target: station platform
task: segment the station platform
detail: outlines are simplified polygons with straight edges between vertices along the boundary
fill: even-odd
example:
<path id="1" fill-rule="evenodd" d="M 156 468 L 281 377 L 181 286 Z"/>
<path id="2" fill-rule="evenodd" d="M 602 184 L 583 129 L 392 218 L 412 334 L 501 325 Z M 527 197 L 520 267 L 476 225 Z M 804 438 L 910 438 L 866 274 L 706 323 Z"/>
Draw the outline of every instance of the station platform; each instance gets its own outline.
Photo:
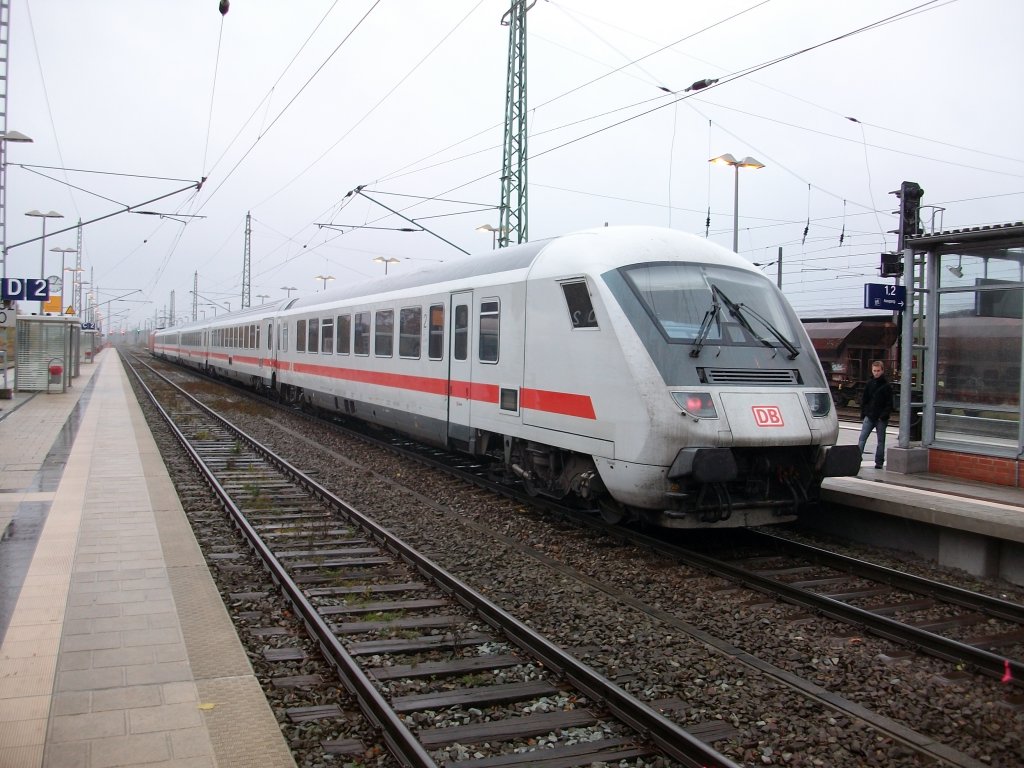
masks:
<path id="1" fill-rule="evenodd" d="M 111 766 L 242 767 L 274 768 L 295 765 L 206 566 L 115 350 L 103 350 L 63 394 L 15 393 L 13 400 L 0 400 L 0 710 L 0 765 L 4 768 L 106 768 Z M 829 479 L 823 488 L 824 500 L 856 509 L 859 530 L 878 532 L 880 546 L 895 547 L 932 536 L 938 544 L 921 555 L 939 561 L 973 563 L 1024 584 L 1024 491 L 923 474 L 907 475 L 875 469 L 869 460 L 857 478 Z M 856 444 L 857 428 L 844 425 L 840 442 Z M 838 533 L 849 535 L 849 519 Z"/>
<path id="2" fill-rule="evenodd" d="M 853 530 L 847 520 L 815 519 L 807 522 L 817 528 L 866 543 L 913 553 L 918 556 L 983 577 L 1000 578 L 1018 585 L 1024 585 L 1024 489 L 983 483 L 930 473 L 902 473 L 873 468 L 876 439 L 872 434 L 865 446 L 864 460 L 858 477 L 826 479 L 822 485 L 822 501 L 858 509 L 858 524 Z M 857 445 L 859 425 L 841 424 L 839 444 Z M 891 424 L 886 440 L 887 447 L 896 445 L 898 429 Z"/>
<path id="3" fill-rule="evenodd" d="M 0 400 L 0 677 L 0 766 L 7 768 L 95 768 L 118 766 L 213 768 L 267 766 L 296 766 L 216 588 L 114 349 L 101 352 L 64 393 L 15 393 L 13 400 Z"/>

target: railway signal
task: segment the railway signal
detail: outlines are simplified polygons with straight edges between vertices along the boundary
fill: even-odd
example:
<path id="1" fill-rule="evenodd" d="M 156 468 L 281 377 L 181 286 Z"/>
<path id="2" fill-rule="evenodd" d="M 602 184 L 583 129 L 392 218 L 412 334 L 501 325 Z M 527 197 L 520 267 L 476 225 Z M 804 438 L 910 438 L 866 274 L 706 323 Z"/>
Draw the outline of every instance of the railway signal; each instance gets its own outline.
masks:
<path id="1" fill-rule="evenodd" d="M 924 190 L 920 185 L 914 182 L 903 181 L 899 190 L 891 193 L 897 196 L 900 202 L 898 213 L 899 217 L 898 242 L 897 250 L 902 252 L 905 247 L 905 239 L 909 236 L 921 234 L 922 230 L 920 224 L 920 208 Z"/>

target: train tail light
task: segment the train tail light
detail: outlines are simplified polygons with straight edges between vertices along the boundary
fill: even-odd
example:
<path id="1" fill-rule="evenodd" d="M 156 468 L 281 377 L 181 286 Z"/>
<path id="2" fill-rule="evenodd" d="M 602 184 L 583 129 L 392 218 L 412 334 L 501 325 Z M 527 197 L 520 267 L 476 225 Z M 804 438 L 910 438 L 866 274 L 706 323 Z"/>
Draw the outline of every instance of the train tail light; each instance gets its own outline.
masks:
<path id="1" fill-rule="evenodd" d="M 805 396 L 812 415 L 816 417 L 822 417 L 827 416 L 830 411 L 832 403 L 832 399 L 830 393 L 826 392 L 806 392 Z"/>
<path id="2" fill-rule="evenodd" d="M 710 393 L 676 392 L 672 392 L 672 397 L 676 404 L 687 414 L 695 418 L 717 418 L 717 412 Z"/>

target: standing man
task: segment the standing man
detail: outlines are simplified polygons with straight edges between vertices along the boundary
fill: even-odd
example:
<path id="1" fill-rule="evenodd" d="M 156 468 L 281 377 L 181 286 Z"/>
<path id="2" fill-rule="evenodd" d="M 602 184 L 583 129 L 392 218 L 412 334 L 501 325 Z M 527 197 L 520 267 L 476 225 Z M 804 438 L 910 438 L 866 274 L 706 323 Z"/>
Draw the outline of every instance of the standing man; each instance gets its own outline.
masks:
<path id="1" fill-rule="evenodd" d="M 862 455 L 869 435 L 874 430 L 877 436 L 877 444 L 875 454 L 875 469 L 883 469 L 885 455 L 884 450 L 886 427 L 893 408 L 893 397 L 891 385 L 884 375 L 884 363 L 876 360 L 871 365 L 872 376 L 866 383 L 861 402 L 862 426 L 859 439 L 859 448 Z"/>

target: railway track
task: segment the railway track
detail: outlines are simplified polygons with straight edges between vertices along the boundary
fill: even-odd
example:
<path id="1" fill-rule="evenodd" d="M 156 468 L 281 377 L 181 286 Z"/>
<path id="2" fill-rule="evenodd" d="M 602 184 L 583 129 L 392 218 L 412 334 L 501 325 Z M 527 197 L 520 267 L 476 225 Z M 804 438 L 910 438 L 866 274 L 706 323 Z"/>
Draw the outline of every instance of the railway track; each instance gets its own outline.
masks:
<path id="1" fill-rule="evenodd" d="M 252 549 L 258 555 L 366 717 L 378 728 L 396 761 L 415 767 L 457 763 L 462 768 L 521 765 L 567 766 L 597 763 L 711 766 L 736 765 L 701 740 L 581 662 L 409 546 L 155 372 L 137 361 L 130 367 L 211 486 Z M 547 735 L 542 752 L 516 751 L 524 740 Z M 286 645 L 268 650 L 270 659 L 287 660 L 298 652 Z M 325 744 L 325 750 L 359 749 L 366 745 Z"/>
<path id="2" fill-rule="evenodd" d="M 884 707 L 879 711 L 873 711 L 860 703 L 868 700 L 861 694 L 848 698 L 822 687 L 822 680 L 816 675 L 809 680 L 794 674 L 784 659 L 772 660 L 770 654 L 760 658 L 761 654 L 753 655 L 748 648 L 738 647 L 728 640 L 718 639 L 699 627 L 678 618 L 671 612 L 660 607 L 658 602 L 651 604 L 652 598 L 646 589 L 638 592 L 623 588 L 622 575 L 616 577 L 610 574 L 588 577 L 586 573 L 565 565 L 563 556 L 552 557 L 547 554 L 551 549 L 538 550 L 524 542 L 533 542 L 535 535 L 533 531 L 542 527 L 536 522 L 530 524 L 530 533 L 520 538 L 509 534 L 509 523 L 501 522 L 501 530 L 492 525 L 480 525 L 459 515 L 458 523 L 451 522 L 451 530 L 474 530 L 482 539 L 489 539 L 495 556 L 493 562 L 487 561 L 487 567 L 498 570 L 525 567 L 504 562 L 506 554 L 522 551 L 522 557 L 533 558 L 541 562 L 555 574 L 564 574 L 567 582 L 586 583 L 594 590 L 614 598 L 620 604 L 655 623 L 660 623 L 678 637 L 686 636 L 713 649 L 716 653 L 729 660 L 727 664 L 737 669 L 748 668 L 747 676 L 775 680 L 775 685 L 795 692 L 806 701 L 832 714 L 827 719 L 829 723 L 834 721 L 865 724 L 878 735 L 872 738 L 872 743 L 898 745 L 894 753 L 892 745 L 883 753 L 891 756 L 873 764 L 902 765 L 909 755 L 919 755 L 910 764 L 938 764 L 955 766 L 1012 765 L 1016 762 L 1001 762 L 987 757 L 978 760 L 934 738 L 932 728 L 926 728 L 922 733 L 917 731 L 918 720 L 914 718 L 902 722 Z M 789 633 L 802 644 L 814 633 L 809 629 L 814 625 L 828 625 L 831 614 L 808 608 L 797 601 L 792 612 L 770 607 L 782 604 L 775 595 L 767 597 L 774 589 L 768 585 L 745 596 L 743 591 L 751 587 L 744 577 L 725 582 L 733 585 L 713 588 L 720 596 L 715 601 L 735 606 L 736 615 L 763 616 L 760 620 L 751 617 L 752 622 L 759 624 L 771 617 L 773 622 L 791 623 L 797 627 L 804 627 L 807 631 L 795 631 Z M 576 656 L 599 668 L 622 685 L 637 687 L 644 675 L 626 671 L 624 678 L 621 667 L 617 670 L 603 667 L 609 655 L 605 649 L 563 635 L 559 641 L 571 649 Z M 806 568 L 806 564 L 786 564 L 778 560 L 768 561 L 767 557 L 780 558 L 776 548 L 767 551 L 763 542 L 759 544 L 749 544 L 751 548 L 728 553 L 731 560 L 742 559 L 742 563 L 733 563 L 733 567 L 746 571 L 785 570 L 789 568 Z M 868 640 L 862 624 L 847 624 L 848 631 L 829 629 L 831 636 L 826 639 L 827 643 L 842 642 L 842 647 L 835 651 L 825 650 L 823 662 L 829 664 L 828 656 L 835 656 L 831 664 L 843 664 L 842 658 L 855 648 L 870 651 L 864 660 L 871 661 L 870 648 L 879 644 Z M 271 422 L 267 420 L 268 432 L 276 431 L 289 442 L 293 440 L 307 442 L 325 459 L 325 468 L 340 460 L 325 444 L 325 438 L 311 427 L 290 427 L 276 418 Z M 965 685 L 978 690 L 985 686 L 972 684 L 974 665 L 962 662 L 951 664 L 943 661 L 947 668 L 938 672 L 927 685 L 946 685 L 955 690 L 963 690 Z M 912 660 L 916 654 L 910 651 L 885 648 L 876 657 L 894 665 L 889 677 L 894 681 L 908 676 L 910 670 L 941 669 L 933 664 L 923 664 Z M 686 721 L 685 713 L 694 711 L 692 697 L 688 706 L 679 699 L 670 697 L 654 704 L 671 716 Z M 375 514 L 379 518 L 387 521 L 389 528 L 401 532 L 406 525 L 412 534 L 419 537 L 418 522 L 410 520 L 408 515 L 398 512 L 392 516 Z M 461 474 L 479 484 L 485 484 L 488 472 L 486 467 L 464 459 L 458 461 Z M 744 760 L 764 764 L 773 764 L 772 752 L 762 753 L 758 759 L 749 758 L 750 750 L 735 752 L 735 736 L 724 736 L 730 743 L 730 755 L 744 754 Z M 679 551 L 662 552 L 666 561 L 674 564 L 673 570 L 686 571 L 692 569 L 706 573 L 710 572 L 699 566 L 688 566 L 681 560 Z M 533 601 L 517 602 L 516 614 L 538 626 L 544 626 L 541 614 L 524 611 Z M 695 592 L 696 583 L 692 575 L 681 579 L 681 589 L 687 596 L 687 600 L 700 604 L 699 591 Z M 1008 693 L 1017 686 L 1003 684 L 1001 688 L 1008 692 L 1004 705 L 1007 710 L 1020 709 L 1021 695 Z M 428 450 L 426 458 L 420 450 L 418 461 L 431 461 L 442 464 L 450 462 L 442 453 Z M 637 535 L 612 526 L 609 530 L 614 536 L 629 537 Z M 583 530 L 592 530 L 593 518 L 589 516 L 587 529 L 573 525 L 573 530 L 579 530 L 583 538 L 589 537 Z M 481 581 L 477 572 L 470 573 L 471 566 L 460 564 L 464 572 L 476 581 Z M 808 705 L 796 703 L 786 706 L 793 713 L 801 711 Z M 641 538 L 632 540 L 641 550 L 652 551 Z M 231 399 L 236 400 L 244 396 L 241 391 L 230 388 Z M 546 631 L 554 637 L 560 637 L 555 625 L 549 624 Z M 814 574 L 802 571 L 809 578 L 797 578 L 799 574 L 790 574 L 796 580 L 811 581 Z M 754 707 L 763 707 L 770 711 L 776 707 L 766 700 Z M 444 558 L 443 553 L 431 549 L 428 543 L 426 547 L 433 557 Z M 570 510 L 562 510 L 558 513 L 566 518 L 580 513 Z M 840 760 L 826 760 L 815 764 L 841 765 Z M 645 555 L 645 559 L 657 563 L 659 556 Z M 704 669 L 709 665 L 705 662 L 697 662 L 696 669 Z M 474 548 L 487 550 L 487 544 L 478 542 Z M 862 765 L 870 761 L 858 759 L 854 764 Z M 655 564 L 654 570 L 660 572 L 664 566 Z M 485 577 L 481 583 L 488 584 L 493 580 Z M 397 451 L 399 446 L 391 445 L 388 450 Z M 821 578 L 839 578 L 836 573 Z M 719 635 L 719 627 L 712 627 L 714 634 Z M 847 575 L 846 580 L 851 583 L 854 577 Z M 636 570 L 636 566 L 630 564 L 630 572 Z M 961 718 L 958 728 L 964 730 Z M 565 529 L 563 536 L 569 535 L 569 529 Z M 722 739 L 724 734 L 718 733 L 717 738 Z M 937 654 L 944 660 L 950 657 Z M 556 577 L 544 581 L 558 581 Z M 891 676 L 899 670 L 897 678 Z M 293 416 L 301 415 L 291 410 Z M 508 488 L 501 490 L 508 495 Z M 556 552 L 562 545 L 555 545 Z M 931 711 L 927 717 L 935 717 Z M 588 637 L 590 633 L 579 632 Z M 717 577 L 710 577 L 713 582 Z"/>
<path id="3" fill-rule="evenodd" d="M 841 621 L 860 631 L 868 631 L 915 651 L 932 655 L 956 665 L 956 675 L 962 675 L 967 668 L 1016 686 L 1024 686 L 1024 605 L 990 597 L 786 539 L 766 531 L 738 530 L 730 543 L 737 548 L 746 537 L 750 553 L 713 558 L 653 537 L 612 526 L 605 530 L 694 566 L 825 617 Z M 492 479 L 488 465 L 468 457 L 413 443 L 398 435 L 373 435 L 357 431 L 361 438 L 514 499 L 541 506 L 546 511 L 588 525 L 596 524 L 593 511 L 582 511 L 532 497 L 528 493 Z"/>
<path id="4" fill-rule="evenodd" d="M 882 634 L 893 633 L 898 641 L 912 647 L 927 648 L 936 655 L 1016 686 L 1024 686 L 1024 605 L 982 594 L 843 555 L 763 531 L 749 531 L 753 547 L 767 550 L 770 554 L 753 553 L 743 558 L 742 563 L 746 570 L 823 599 L 821 610 L 826 610 L 837 601 L 857 609 L 855 616 Z M 872 617 L 900 616 L 898 623 L 876 622 Z"/>

